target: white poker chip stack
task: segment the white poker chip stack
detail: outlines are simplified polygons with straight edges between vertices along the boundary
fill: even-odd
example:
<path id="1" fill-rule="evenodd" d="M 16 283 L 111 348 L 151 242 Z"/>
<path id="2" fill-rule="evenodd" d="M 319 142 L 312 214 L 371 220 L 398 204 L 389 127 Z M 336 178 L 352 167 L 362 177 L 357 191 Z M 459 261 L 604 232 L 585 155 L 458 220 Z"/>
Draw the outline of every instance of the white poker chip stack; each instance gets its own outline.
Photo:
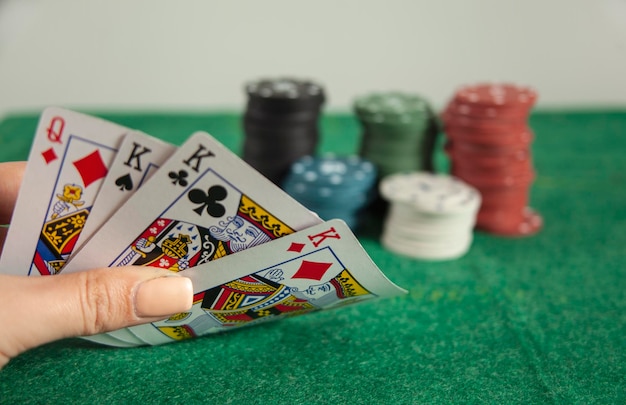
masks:
<path id="1" fill-rule="evenodd" d="M 477 190 L 458 179 L 447 175 L 422 172 L 394 174 L 383 178 L 379 186 L 380 195 L 391 204 L 384 225 L 380 243 L 389 251 L 414 258 L 430 260 L 447 260 L 462 257 L 469 249 L 473 239 L 473 230 L 481 200 L 481 196 Z"/>

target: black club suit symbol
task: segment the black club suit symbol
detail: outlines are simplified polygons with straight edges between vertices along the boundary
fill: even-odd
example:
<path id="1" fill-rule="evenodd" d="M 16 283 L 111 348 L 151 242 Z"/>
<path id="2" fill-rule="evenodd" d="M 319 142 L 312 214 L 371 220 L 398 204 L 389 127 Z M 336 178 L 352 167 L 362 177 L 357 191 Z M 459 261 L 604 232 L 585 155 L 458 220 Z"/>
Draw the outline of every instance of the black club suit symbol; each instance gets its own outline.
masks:
<path id="1" fill-rule="evenodd" d="M 188 173 L 184 170 L 179 170 L 178 172 L 174 171 L 169 172 L 168 175 L 173 181 L 171 183 L 175 185 L 178 184 L 183 187 L 185 187 L 188 183 L 189 182 L 185 179 L 188 177 Z"/>
<path id="2" fill-rule="evenodd" d="M 215 184 L 206 191 L 199 189 L 193 189 L 189 191 L 188 196 L 190 201 L 196 204 L 201 204 L 193 210 L 199 215 L 202 215 L 204 210 L 212 217 L 220 217 L 224 215 L 226 211 L 225 207 L 217 201 L 223 201 L 227 196 L 227 190 L 223 187 Z"/>

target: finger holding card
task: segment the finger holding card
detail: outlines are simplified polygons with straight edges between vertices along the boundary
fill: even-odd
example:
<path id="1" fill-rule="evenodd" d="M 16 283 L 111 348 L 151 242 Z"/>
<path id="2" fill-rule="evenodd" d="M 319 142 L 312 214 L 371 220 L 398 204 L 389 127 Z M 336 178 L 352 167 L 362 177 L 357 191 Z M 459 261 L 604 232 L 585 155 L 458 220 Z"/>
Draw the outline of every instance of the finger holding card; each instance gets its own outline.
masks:
<path id="1" fill-rule="evenodd" d="M 132 131 L 127 134 L 119 147 L 118 152 L 101 187 L 99 194 L 90 212 L 89 219 L 81 233 L 77 243 L 78 248 L 74 250 L 74 254 L 125 201 L 151 177 L 163 163 L 176 150 L 174 146 L 139 131 Z M 112 333 L 108 333 L 85 337 L 86 340 L 118 347 L 127 347 L 145 344 L 125 328 Z"/>
<path id="2" fill-rule="evenodd" d="M 286 235 L 319 222 L 319 218 L 297 202 L 206 133 L 199 132 L 193 135 L 168 159 L 154 176 L 140 189 L 100 228 L 71 260 L 63 271 L 68 272 L 80 271 L 91 267 L 150 266 L 179 271 L 226 256 Z M 125 329 L 108 333 L 121 340 L 132 341 L 132 336 Z"/>
<path id="3" fill-rule="evenodd" d="M 116 266 L 152 266 L 184 273 L 194 284 L 194 304 L 191 310 L 161 321 L 85 338 L 92 341 L 119 347 L 166 343 L 231 330 L 236 328 L 405 292 L 387 279 L 372 261 L 344 222 L 335 219 L 326 223 L 244 162 L 207 133 L 196 132 L 179 149 L 147 135 L 94 117 L 58 108 L 48 108 L 41 115 L 0 263 L 0 273 L 23 275 L 47 275 Z"/>
<path id="4" fill-rule="evenodd" d="M 36 132 L 0 262 L 0 272 L 15 275 L 49 275 L 58 273 L 69 257 L 86 222 L 103 180 L 116 153 L 117 147 L 129 129 L 104 120 L 60 108 L 50 107 L 42 113 Z"/>
<path id="5" fill-rule="evenodd" d="M 130 328 L 133 333 L 150 344 L 161 344 L 230 330 L 284 317 L 300 315 L 319 310 L 334 308 L 378 297 L 386 297 L 407 293 L 386 278 L 369 257 L 345 223 L 340 220 L 332 220 L 229 257 L 184 271 L 184 275 L 192 280 L 194 287 L 194 304 L 191 311 L 175 315 L 166 320 Z"/>

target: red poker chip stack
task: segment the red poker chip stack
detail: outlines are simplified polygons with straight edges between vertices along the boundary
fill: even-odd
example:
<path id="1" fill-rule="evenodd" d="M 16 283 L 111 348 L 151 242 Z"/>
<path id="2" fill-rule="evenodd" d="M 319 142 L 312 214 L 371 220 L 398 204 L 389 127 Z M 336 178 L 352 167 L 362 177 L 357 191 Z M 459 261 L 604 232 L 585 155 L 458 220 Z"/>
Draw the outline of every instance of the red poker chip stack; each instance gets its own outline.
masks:
<path id="1" fill-rule="evenodd" d="M 476 221 L 477 228 L 494 234 L 510 236 L 522 236 L 534 234 L 540 230 L 543 222 L 541 216 L 528 207 L 529 191 L 535 176 L 530 149 L 534 134 L 528 124 L 529 113 L 537 98 L 536 92 L 530 88 L 507 84 L 479 84 L 460 88 L 446 107 L 442 115 L 444 130 L 447 136 L 446 152 L 450 159 L 452 175 L 477 188 L 482 195 L 482 203 Z"/>

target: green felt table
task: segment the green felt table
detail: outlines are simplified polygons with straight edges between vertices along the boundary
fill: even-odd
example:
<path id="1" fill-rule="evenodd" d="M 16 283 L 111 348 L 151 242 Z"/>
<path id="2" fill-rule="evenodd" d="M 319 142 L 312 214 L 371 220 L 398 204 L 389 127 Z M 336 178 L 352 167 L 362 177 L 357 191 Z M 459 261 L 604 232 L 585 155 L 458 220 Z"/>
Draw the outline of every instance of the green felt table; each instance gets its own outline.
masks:
<path id="1" fill-rule="evenodd" d="M 545 228 L 533 238 L 510 239 L 477 232 L 470 252 L 458 260 L 438 262 L 419 261 L 394 255 L 383 249 L 377 240 L 380 218 L 358 235 L 368 253 L 390 279 L 409 290 L 407 295 L 260 325 L 234 332 L 157 347 L 121 349 L 103 347 L 78 339 L 68 339 L 31 350 L 11 361 L 0 373 L 0 403 L 320 403 L 336 404 L 441 403 L 622 403 L 626 402 L 626 111 L 534 112 L 529 121 L 537 136 L 532 148 L 538 175 L 532 189 L 532 206 L 544 216 Z M 179 145 L 194 130 L 207 130 L 238 154 L 243 140 L 239 113 L 197 113 L 97 114 Z M 26 159 L 38 114 L 9 115 L 0 125 L 0 161 Z M 348 154 L 356 152 L 359 136 L 358 124 L 350 114 L 328 114 L 323 117 L 320 150 Z M 438 149 L 436 161 L 439 171 L 447 170 L 446 156 Z"/>

